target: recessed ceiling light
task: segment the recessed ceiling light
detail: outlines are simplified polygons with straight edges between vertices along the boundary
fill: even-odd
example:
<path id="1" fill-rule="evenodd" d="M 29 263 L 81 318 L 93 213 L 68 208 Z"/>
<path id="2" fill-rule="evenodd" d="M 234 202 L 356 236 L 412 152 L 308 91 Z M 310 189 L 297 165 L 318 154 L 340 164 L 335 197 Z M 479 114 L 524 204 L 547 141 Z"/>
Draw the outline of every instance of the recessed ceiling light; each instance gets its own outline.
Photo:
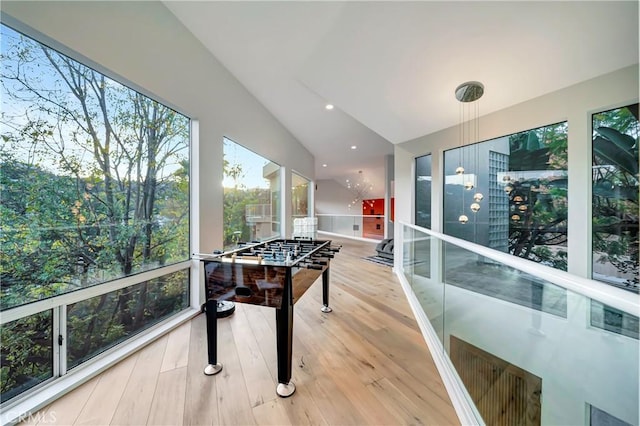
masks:
<path id="1" fill-rule="evenodd" d="M 357 146 L 356 145 L 352 145 L 351 148 L 353 150 L 357 149 Z"/>
<path id="2" fill-rule="evenodd" d="M 328 110 L 330 110 L 334 109 L 334 105 L 332 104 L 326 104 L 325 108 Z"/>
<path id="3" fill-rule="evenodd" d="M 322 167 L 327 167 L 327 164 L 322 164 Z"/>

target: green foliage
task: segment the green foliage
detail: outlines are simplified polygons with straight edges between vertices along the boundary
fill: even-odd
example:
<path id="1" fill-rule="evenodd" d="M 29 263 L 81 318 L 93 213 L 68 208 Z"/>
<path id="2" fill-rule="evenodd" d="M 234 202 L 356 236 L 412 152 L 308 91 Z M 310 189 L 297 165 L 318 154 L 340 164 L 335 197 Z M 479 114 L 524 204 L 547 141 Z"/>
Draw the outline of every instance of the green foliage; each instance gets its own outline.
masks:
<path id="1" fill-rule="evenodd" d="M 14 105 L 2 113 L 3 144 L 1 154 L 3 195 L 1 214 L 6 233 L 2 236 L 2 278 L 3 308 L 130 274 L 153 266 L 188 259 L 188 120 L 171 109 L 143 96 L 60 54 L 3 27 L 3 34 L 9 41 L 2 55 L 4 61 L 2 80 L 5 98 Z"/>
<path id="2" fill-rule="evenodd" d="M 135 92 L 78 63 L 2 25 L 3 50 L 0 54 L 3 106 L 0 118 L 0 182 L 2 194 L 0 201 L 0 309 L 5 309 L 93 285 L 169 263 L 189 259 L 189 120 L 169 108 Z M 185 306 L 187 299 L 188 274 L 177 273 L 151 284 L 145 283 L 73 305 L 69 313 L 69 332 L 78 347 L 68 347 L 72 358 L 82 360 Z M 2 398 L 30 387 L 44 372 L 35 367 L 34 358 L 45 369 L 50 368 L 52 336 L 41 338 L 36 330 L 49 330 L 37 314 L 2 329 Z"/>
<path id="3" fill-rule="evenodd" d="M 567 170 L 567 124 L 564 122 L 514 134 L 509 137 L 510 151 L 509 165 L 510 171 L 543 170 Z"/>
<path id="4" fill-rule="evenodd" d="M 251 241 L 251 230 L 246 220 L 246 206 L 253 204 L 270 204 L 270 191 L 267 189 L 253 189 L 225 188 L 224 193 L 224 245 L 225 249 L 234 247 L 237 239 L 242 242 Z M 240 231 L 239 237 L 235 232 Z"/>
<path id="5" fill-rule="evenodd" d="M 292 192 L 292 216 L 296 217 L 308 215 L 308 192 L 309 186 L 308 182 L 306 183 L 297 185 L 293 187 Z"/>
<path id="6" fill-rule="evenodd" d="M 74 219 L 68 206 L 74 198 L 74 184 L 72 180 L 47 173 L 36 167 L 30 167 L 11 158 L 10 154 L 4 153 L 0 167 L 0 182 L 3 196 L 0 202 L 0 215 L 4 231 L 0 236 L 0 278 L 2 282 L 2 298 L 1 303 L 3 308 L 28 301 L 54 295 L 70 286 L 75 260 L 73 254 L 73 248 L 68 242 L 74 240 L 74 230 L 65 225 Z"/>
<path id="7" fill-rule="evenodd" d="M 535 258 L 537 262 L 541 263 L 546 264 L 560 270 L 567 270 L 567 252 L 563 250 L 555 251 L 550 250 L 548 246 L 537 246 L 532 249 L 532 253 Z"/>
<path id="8" fill-rule="evenodd" d="M 52 359 L 53 353 L 52 342 L 52 311 L 46 311 L 41 313 L 8 323 L 3 325 L 0 332 L 0 401 L 4 402 L 26 389 L 51 377 L 53 373 Z"/>
<path id="9" fill-rule="evenodd" d="M 602 125 L 594 130 L 598 134 L 593 141 L 593 148 L 594 154 L 603 164 L 610 165 L 615 165 L 623 175 L 628 175 L 635 176 L 638 172 L 638 151 L 635 146 L 636 142 L 632 136 L 623 134 L 616 130 Z"/>
<path id="10" fill-rule="evenodd" d="M 509 136 L 510 151 L 509 164 L 510 171 L 536 172 L 537 177 L 530 177 L 508 182 L 512 189 L 509 193 L 509 213 L 510 217 L 509 238 L 509 252 L 515 255 L 563 270 L 567 269 L 566 251 L 568 202 L 567 197 L 567 178 L 556 175 L 555 177 L 543 177 L 546 170 L 561 170 L 566 177 L 567 163 L 567 123 L 558 123 Z"/>
<path id="11" fill-rule="evenodd" d="M 172 314 L 188 307 L 188 271 L 179 272 L 113 292 L 82 301 L 69 306 L 67 315 L 68 319 L 67 331 L 68 339 L 68 366 L 72 367 L 115 345 L 134 334 L 143 330 Z"/>
<path id="12" fill-rule="evenodd" d="M 638 119 L 638 104 L 626 107 L 595 114 L 593 118 L 593 182 L 592 201 L 593 219 L 592 223 L 594 262 L 594 271 L 600 270 L 600 265 L 612 265 L 618 272 L 616 279 L 622 278 L 626 288 L 637 292 L 639 285 L 639 210 L 638 197 L 639 191 L 638 174 L 639 164 L 638 137 L 640 130 Z M 606 268 L 601 275 L 610 276 Z"/>
<path id="13" fill-rule="evenodd" d="M 258 154 L 248 153 L 245 149 L 230 141 L 225 141 L 225 157 L 223 161 L 223 170 L 224 176 L 233 182 L 233 186 L 224 188 L 223 197 L 223 250 L 234 248 L 238 242 L 245 242 L 253 240 L 251 226 L 247 221 L 246 210 L 248 205 L 271 205 L 277 212 L 277 199 L 271 200 L 272 194 L 270 189 L 260 188 L 247 188 L 246 182 L 247 172 L 241 158 L 232 163 L 227 157 L 227 148 L 235 148 L 245 155 L 256 156 Z"/>

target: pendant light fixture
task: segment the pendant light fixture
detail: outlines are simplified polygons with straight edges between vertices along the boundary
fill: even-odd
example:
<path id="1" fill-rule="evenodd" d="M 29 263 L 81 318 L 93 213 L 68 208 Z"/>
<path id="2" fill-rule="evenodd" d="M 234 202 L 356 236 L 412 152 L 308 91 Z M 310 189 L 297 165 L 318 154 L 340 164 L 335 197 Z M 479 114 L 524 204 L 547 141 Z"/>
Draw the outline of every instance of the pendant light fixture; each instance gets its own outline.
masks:
<path id="1" fill-rule="evenodd" d="M 465 208 L 464 193 L 475 189 L 476 183 L 471 179 L 472 175 L 469 175 L 470 180 L 466 180 L 464 165 L 464 146 L 477 142 L 479 135 L 479 100 L 484 93 L 484 85 L 476 81 L 469 81 L 459 85 L 455 90 L 455 97 L 460 103 L 460 138 L 461 160 L 459 165 L 454 172 L 461 177 L 463 186 L 462 197 L 463 210 L 458 220 L 463 224 L 467 223 L 470 219 L 464 213 Z M 481 192 L 476 192 L 473 197 L 474 202 L 469 207 L 472 212 L 475 213 L 480 210 L 480 203 L 484 197 Z M 476 170 L 477 166 L 478 155 L 476 152 Z M 477 175 L 477 169 L 474 174 Z"/>
<path id="2" fill-rule="evenodd" d="M 371 192 L 373 189 L 373 184 L 369 182 L 369 180 L 364 177 L 362 170 L 358 170 L 358 177 L 354 181 L 346 180 L 346 185 L 347 189 L 351 191 L 354 197 L 353 201 L 348 205 L 349 210 L 361 202 L 365 208 L 365 203 L 369 208 L 373 208 L 374 202 L 370 197 Z"/>

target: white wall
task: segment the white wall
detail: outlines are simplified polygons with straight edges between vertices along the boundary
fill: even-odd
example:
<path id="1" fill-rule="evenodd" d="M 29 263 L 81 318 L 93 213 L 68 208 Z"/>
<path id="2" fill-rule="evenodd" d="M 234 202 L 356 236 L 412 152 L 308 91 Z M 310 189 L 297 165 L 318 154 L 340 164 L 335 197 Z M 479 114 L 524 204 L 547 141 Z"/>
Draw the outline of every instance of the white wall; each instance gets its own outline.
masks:
<path id="1" fill-rule="evenodd" d="M 292 168 L 313 179 L 315 175 L 313 157 L 189 32 L 168 10 L 160 1 L 88 1 L 84 2 L 28 1 L 2 1 L 2 12 L 7 15 L 6 23 L 13 23 L 13 18 L 52 39 L 51 48 L 68 47 L 62 53 L 72 53 L 73 57 L 91 65 L 125 83 L 199 121 L 200 150 L 192 155 L 193 161 L 198 161 L 200 166 L 200 251 L 207 252 L 222 246 L 223 237 L 222 224 L 222 141 L 224 136 L 283 166 L 290 173 Z M 284 206 L 289 205 L 289 193 L 285 193 Z"/>
<path id="2" fill-rule="evenodd" d="M 568 144 L 569 182 L 568 271 L 583 277 L 591 277 L 591 233 L 584 230 L 590 230 L 591 218 L 591 115 L 596 112 L 638 102 L 638 64 L 569 87 L 485 116 L 480 117 L 479 141 L 486 140 L 562 121 L 568 120 Z M 396 220 L 413 224 L 414 187 L 413 180 L 414 157 L 432 153 L 432 206 L 442 206 L 442 185 L 441 169 L 444 150 L 459 146 L 458 126 L 456 126 L 400 144 L 395 146 L 395 172 Z M 442 232 L 441 209 L 432 211 L 432 230 Z M 491 96 L 491 91 L 500 89 L 487 87 L 484 96 Z"/>
<path id="3" fill-rule="evenodd" d="M 362 205 L 358 204 L 350 209 L 347 207 L 353 200 L 354 196 L 351 192 L 334 180 L 329 179 L 327 180 L 319 180 L 316 182 L 315 201 L 315 214 L 353 215 L 362 215 Z"/>

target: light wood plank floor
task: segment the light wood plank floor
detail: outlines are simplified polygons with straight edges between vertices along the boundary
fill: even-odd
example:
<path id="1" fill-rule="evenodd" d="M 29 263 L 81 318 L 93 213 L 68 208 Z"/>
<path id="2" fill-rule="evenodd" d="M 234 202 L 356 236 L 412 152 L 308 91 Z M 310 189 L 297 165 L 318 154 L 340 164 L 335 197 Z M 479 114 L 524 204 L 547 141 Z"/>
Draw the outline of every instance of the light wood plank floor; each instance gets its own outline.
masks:
<path id="1" fill-rule="evenodd" d="M 219 425 L 401 425 L 408 424 L 441 425 L 460 424 L 399 283 L 390 268 L 362 260 L 364 256 L 376 254 L 373 243 L 334 238 L 334 242 L 343 245 L 342 250 L 331 263 L 330 315 L 321 313 L 321 280 L 317 281 L 296 304 L 294 310 L 293 381 L 296 385 L 295 395 L 284 399 L 276 395 L 277 376 L 274 309 L 237 303 L 235 314 L 218 322 L 218 359 L 223 365 L 223 371 L 215 376 L 205 376 L 202 371 L 206 363 L 205 317 L 200 315 L 169 333 L 53 403 L 34 417 L 69 425 Z"/>

